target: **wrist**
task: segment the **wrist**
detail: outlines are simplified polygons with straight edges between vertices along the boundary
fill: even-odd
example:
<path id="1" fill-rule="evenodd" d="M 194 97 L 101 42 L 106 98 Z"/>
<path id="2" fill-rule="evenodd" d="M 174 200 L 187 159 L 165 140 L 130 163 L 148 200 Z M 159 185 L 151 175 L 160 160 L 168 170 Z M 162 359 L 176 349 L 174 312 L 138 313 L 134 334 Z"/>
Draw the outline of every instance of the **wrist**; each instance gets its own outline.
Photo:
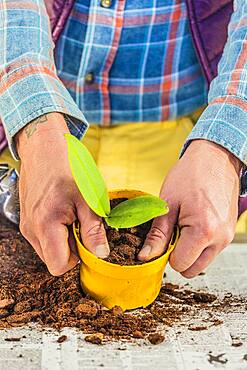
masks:
<path id="1" fill-rule="evenodd" d="M 39 144 L 43 145 L 46 141 L 50 141 L 52 137 L 56 137 L 56 141 L 59 136 L 63 137 L 64 133 L 68 133 L 69 131 L 68 127 L 63 114 L 55 112 L 51 113 L 45 114 L 30 122 L 15 135 L 15 140 L 17 151 L 21 159 L 27 153 L 34 148 L 39 147 Z"/>
<path id="2" fill-rule="evenodd" d="M 222 161 L 226 161 L 230 163 L 238 176 L 240 176 L 242 168 L 243 168 L 244 164 L 233 154 L 228 150 L 222 146 L 216 143 L 212 142 L 208 140 L 200 139 L 194 139 L 190 144 L 185 153 L 188 151 L 193 152 L 199 152 L 207 153 L 211 152 L 218 160 L 222 159 Z"/>

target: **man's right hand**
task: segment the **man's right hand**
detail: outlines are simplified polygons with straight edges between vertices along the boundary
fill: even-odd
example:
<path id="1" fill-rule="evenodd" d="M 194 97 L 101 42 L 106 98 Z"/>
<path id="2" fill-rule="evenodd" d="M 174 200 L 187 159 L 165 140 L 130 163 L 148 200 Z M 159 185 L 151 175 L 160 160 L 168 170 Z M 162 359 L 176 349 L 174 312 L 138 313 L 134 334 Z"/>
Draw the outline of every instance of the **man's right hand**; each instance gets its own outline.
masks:
<path id="1" fill-rule="evenodd" d="M 82 240 L 87 249 L 99 257 L 104 258 L 109 255 L 109 248 L 103 224 L 102 219 L 90 210 L 80 194 L 72 176 L 69 166 L 66 141 L 63 135 L 69 131 L 63 115 L 59 113 L 52 113 L 42 116 L 30 123 L 16 135 L 16 143 L 21 162 L 19 189 L 20 201 L 20 229 L 25 238 L 30 242 L 39 256 L 46 264 L 50 273 L 55 276 L 61 275 L 75 266 L 79 259 L 74 249 L 70 247 L 71 241 L 69 237 L 68 226 L 78 219 L 80 223 Z"/>

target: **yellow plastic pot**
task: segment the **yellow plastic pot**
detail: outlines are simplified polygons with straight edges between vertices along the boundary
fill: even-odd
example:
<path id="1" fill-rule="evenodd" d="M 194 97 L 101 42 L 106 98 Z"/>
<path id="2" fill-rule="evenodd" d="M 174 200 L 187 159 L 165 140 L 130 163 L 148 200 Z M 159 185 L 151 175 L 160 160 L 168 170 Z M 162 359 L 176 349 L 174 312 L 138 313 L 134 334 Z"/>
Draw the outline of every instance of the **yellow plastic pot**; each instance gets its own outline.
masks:
<path id="1" fill-rule="evenodd" d="M 168 261 L 170 255 L 176 244 L 180 232 L 176 226 L 174 233 L 166 253 L 159 258 L 150 262 L 141 265 L 131 266 L 122 266 L 110 263 L 98 258 L 86 249 L 82 244 L 80 240 L 80 236 L 79 227 L 74 224 L 74 234 L 77 244 L 79 254 L 82 261 L 80 271 L 80 282 L 82 287 L 85 292 L 90 294 L 94 299 L 106 307 L 111 308 L 116 305 L 121 307 L 124 310 L 134 309 L 140 307 L 145 307 L 152 303 L 158 295 L 161 287 L 164 269 Z M 133 198 L 147 193 L 133 190 L 117 190 L 109 193 L 110 199 L 123 198 Z"/>

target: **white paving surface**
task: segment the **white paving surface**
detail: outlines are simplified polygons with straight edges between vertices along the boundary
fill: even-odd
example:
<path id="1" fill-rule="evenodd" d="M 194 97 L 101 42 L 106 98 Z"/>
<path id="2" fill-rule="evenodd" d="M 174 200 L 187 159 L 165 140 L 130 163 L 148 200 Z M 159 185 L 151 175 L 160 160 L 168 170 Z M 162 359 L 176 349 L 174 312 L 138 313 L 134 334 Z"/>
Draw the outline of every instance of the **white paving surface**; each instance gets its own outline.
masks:
<path id="1" fill-rule="evenodd" d="M 212 369 L 247 370 L 247 307 L 243 306 L 237 312 L 222 316 L 225 324 L 218 326 L 214 326 L 204 331 L 188 331 L 186 326 L 170 329 L 166 336 L 167 340 L 160 345 L 152 346 L 144 342 L 135 344 L 117 343 L 97 346 L 84 342 L 82 334 L 71 329 L 64 330 L 59 334 L 51 330 L 42 332 L 34 328 L 19 328 L 0 331 L 0 370 L 94 370 L 98 369 L 121 370 L 203 370 Z M 241 294 L 247 297 L 247 245 L 242 245 L 231 244 L 217 259 L 204 276 L 200 276 L 190 281 L 190 287 L 196 289 L 200 288 L 209 292 L 222 294 L 226 293 Z M 168 268 L 167 280 L 175 283 L 184 284 L 188 282 Z M 220 357 L 223 363 L 209 363 L 209 352 L 213 355 L 225 354 Z M 6 337 L 21 337 L 26 336 L 18 342 L 5 342 Z M 243 343 L 240 347 L 232 347 L 232 337 L 237 338 Z M 61 344 L 57 343 L 57 338 L 63 334 L 67 335 L 69 339 Z"/>

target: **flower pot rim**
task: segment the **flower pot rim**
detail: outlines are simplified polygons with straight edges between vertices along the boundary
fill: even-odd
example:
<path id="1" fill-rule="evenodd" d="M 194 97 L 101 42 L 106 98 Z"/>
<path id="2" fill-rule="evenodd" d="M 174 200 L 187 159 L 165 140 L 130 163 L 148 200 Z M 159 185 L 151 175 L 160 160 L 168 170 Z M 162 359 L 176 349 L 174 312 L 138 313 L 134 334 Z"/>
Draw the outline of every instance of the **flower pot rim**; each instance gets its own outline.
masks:
<path id="1" fill-rule="evenodd" d="M 142 264 L 138 265 L 121 265 L 112 263 L 104 260 L 96 256 L 85 247 L 82 243 L 80 239 L 80 232 L 78 223 L 73 223 L 73 229 L 74 235 L 77 243 L 78 249 L 80 248 L 82 253 L 85 255 L 86 259 L 94 260 L 101 264 L 107 268 L 109 268 L 112 270 L 119 271 L 123 272 L 123 270 L 127 271 L 136 270 L 141 270 L 152 269 L 159 266 L 162 268 L 162 262 L 167 259 L 167 255 L 171 253 L 175 246 L 177 242 L 179 235 L 179 230 L 178 226 L 175 226 L 171 240 L 167 249 L 165 253 L 159 257 L 154 260 L 146 262 Z M 110 199 L 125 198 L 133 198 L 137 196 L 146 195 L 150 194 L 137 190 L 127 189 L 118 189 L 109 191 L 109 195 Z M 83 262 L 87 265 L 87 261 L 82 258 Z"/>

